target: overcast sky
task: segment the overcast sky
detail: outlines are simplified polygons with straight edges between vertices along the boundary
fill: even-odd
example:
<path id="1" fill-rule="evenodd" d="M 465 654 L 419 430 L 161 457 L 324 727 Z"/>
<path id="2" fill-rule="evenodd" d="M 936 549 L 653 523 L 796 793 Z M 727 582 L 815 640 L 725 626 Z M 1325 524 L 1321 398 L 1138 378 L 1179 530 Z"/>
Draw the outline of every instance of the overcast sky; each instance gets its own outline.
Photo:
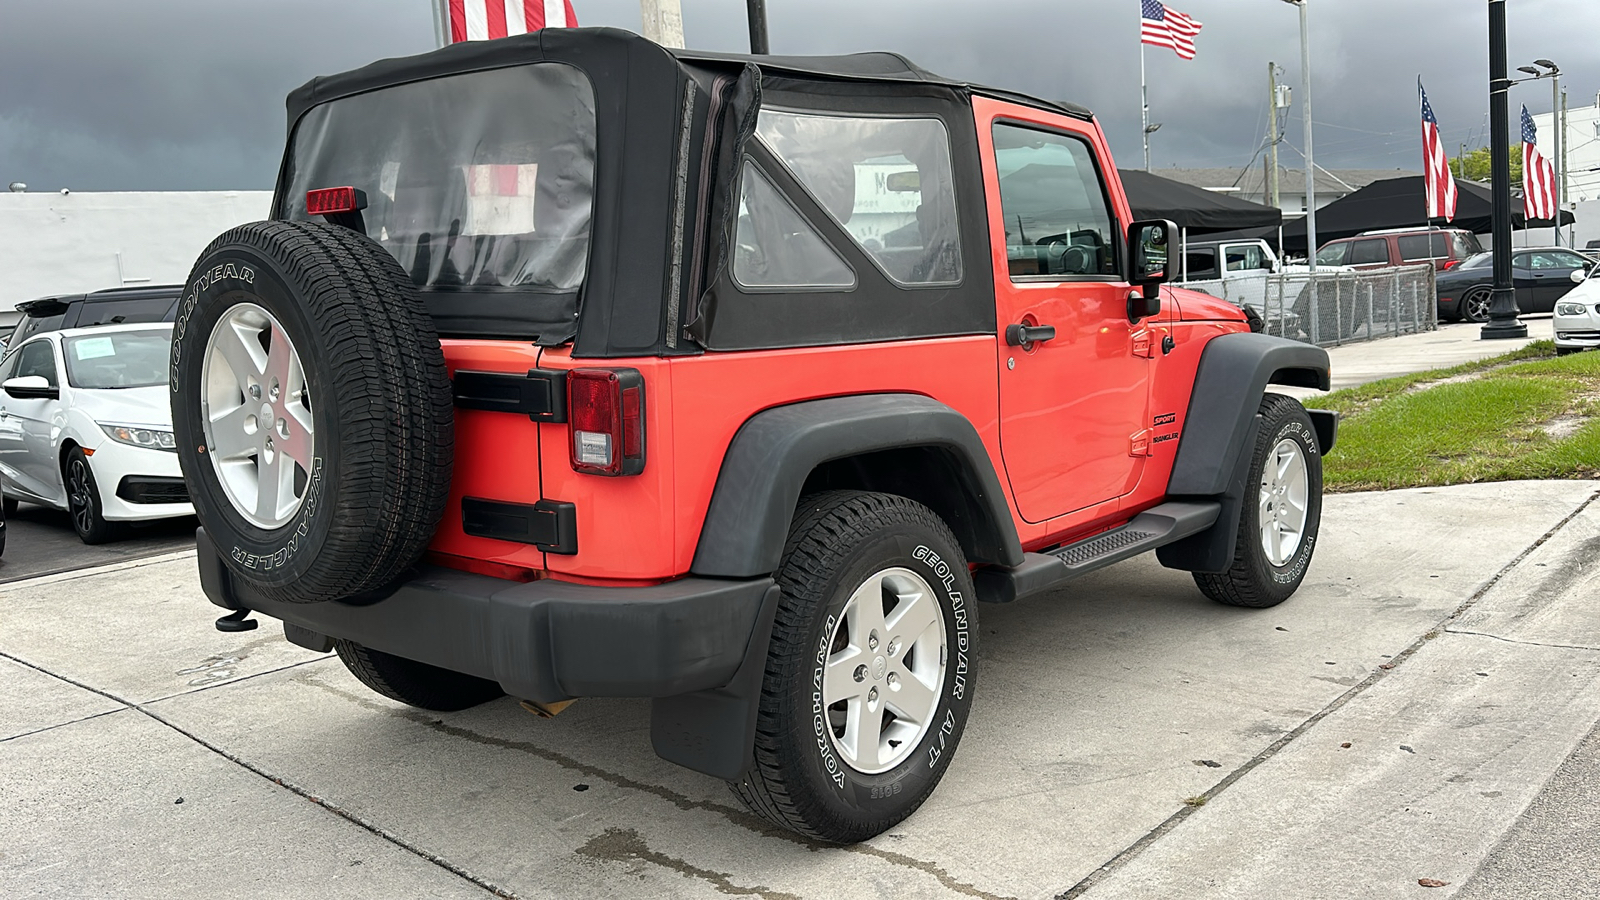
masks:
<path id="1" fill-rule="evenodd" d="M 430 0 L 74 0 L 69 4 L 10 1 L 0 26 L 0 183 L 22 180 L 34 190 L 266 189 L 275 177 L 285 131 L 283 95 L 310 77 L 433 48 Z M 1140 166 L 1138 1 L 1117 0 L 768 0 L 773 51 L 800 54 L 892 49 L 941 74 L 1083 103 L 1099 115 L 1122 167 Z M 1486 141 L 1486 0 L 1311 0 L 1316 156 L 1328 168 L 1420 168 L 1415 79 L 1422 74 L 1449 148 Z M 1152 121 L 1164 123 L 1153 139 L 1154 166 L 1245 166 L 1266 131 L 1266 61 L 1278 60 L 1295 92 L 1289 143 L 1299 147 L 1301 96 L 1297 12 L 1278 0 L 1181 0 L 1171 5 L 1204 22 L 1197 60 L 1185 63 L 1168 50 L 1147 47 Z M 1600 3 L 1593 0 L 1509 0 L 1511 68 L 1543 56 L 1562 64 L 1572 106 L 1592 106 L 1600 86 Z M 686 39 L 691 47 L 736 51 L 748 48 L 743 0 L 683 0 Z M 581 23 L 639 29 L 638 0 L 572 0 Z M 1513 89 L 1512 123 L 1522 102 L 1537 114 L 1550 107 L 1548 80 Z M 1281 164 L 1298 166 L 1297 150 L 1284 148 Z"/>

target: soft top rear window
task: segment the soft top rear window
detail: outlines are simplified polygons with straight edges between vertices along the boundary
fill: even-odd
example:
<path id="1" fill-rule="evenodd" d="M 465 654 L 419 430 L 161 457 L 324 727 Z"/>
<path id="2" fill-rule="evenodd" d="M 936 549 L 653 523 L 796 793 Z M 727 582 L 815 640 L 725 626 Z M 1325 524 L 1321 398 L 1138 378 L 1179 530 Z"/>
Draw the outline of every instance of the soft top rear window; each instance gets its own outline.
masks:
<path id="1" fill-rule="evenodd" d="M 304 221 L 307 190 L 351 185 L 365 192 L 369 206 L 362 212 L 366 233 L 390 251 L 420 288 L 574 295 L 582 283 L 588 259 L 595 164 L 596 125 L 594 92 L 584 73 L 563 63 L 537 63 L 417 81 L 342 98 L 311 108 L 298 123 L 292 143 L 280 215 Z"/>

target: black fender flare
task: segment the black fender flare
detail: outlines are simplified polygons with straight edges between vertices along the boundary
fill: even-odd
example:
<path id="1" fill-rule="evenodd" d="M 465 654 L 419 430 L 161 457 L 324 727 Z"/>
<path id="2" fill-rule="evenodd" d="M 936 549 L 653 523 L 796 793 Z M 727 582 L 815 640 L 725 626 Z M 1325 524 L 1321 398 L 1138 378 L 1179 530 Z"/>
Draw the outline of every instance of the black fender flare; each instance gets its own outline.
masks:
<path id="1" fill-rule="evenodd" d="M 1023 563 L 1023 553 L 1006 497 L 987 451 L 971 421 L 951 407 L 920 394 L 890 393 L 825 398 L 767 409 L 752 416 L 735 435 L 724 457 L 690 570 L 692 574 L 710 577 L 745 578 L 771 574 L 779 568 L 791 521 L 807 478 L 818 465 L 834 460 L 886 450 L 932 447 L 950 456 L 964 505 L 973 511 L 967 522 L 950 522 L 973 562 L 1015 566 Z"/>
<path id="2" fill-rule="evenodd" d="M 1156 550 L 1159 561 L 1170 568 L 1199 572 L 1225 572 L 1232 562 L 1246 487 L 1251 448 L 1260 425 L 1259 406 L 1269 383 L 1330 389 L 1330 364 L 1327 352 L 1318 346 L 1258 333 L 1233 333 L 1212 338 L 1203 348 L 1167 493 L 1169 498 L 1219 498 L 1223 504 L 1216 522 L 1209 529 Z M 1311 416 L 1321 453 L 1332 449 L 1337 429 L 1337 416 L 1320 412 Z"/>
<path id="3" fill-rule="evenodd" d="M 1211 338 L 1202 351 L 1167 492 L 1178 496 L 1214 496 L 1226 492 L 1251 432 L 1258 409 L 1268 383 L 1330 389 L 1330 363 L 1326 350 L 1310 344 L 1257 333 L 1233 333 Z"/>

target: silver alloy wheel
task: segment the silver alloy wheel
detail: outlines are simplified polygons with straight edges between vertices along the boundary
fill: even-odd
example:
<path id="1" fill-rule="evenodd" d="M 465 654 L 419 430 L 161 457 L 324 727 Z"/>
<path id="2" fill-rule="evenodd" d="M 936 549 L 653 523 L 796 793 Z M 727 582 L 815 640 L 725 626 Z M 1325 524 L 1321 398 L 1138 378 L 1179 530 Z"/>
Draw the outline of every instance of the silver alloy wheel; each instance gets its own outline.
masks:
<path id="1" fill-rule="evenodd" d="M 1301 544 L 1307 522 L 1309 501 L 1309 476 L 1303 450 L 1297 441 L 1286 437 L 1277 444 L 1267 458 L 1261 481 L 1259 503 L 1262 548 L 1271 566 L 1281 567 L 1294 557 Z"/>
<path id="2" fill-rule="evenodd" d="M 265 309 L 253 303 L 240 303 L 227 311 L 209 335 L 203 360 L 201 410 L 206 452 L 226 496 L 235 511 L 253 525 L 270 530 L 281 526 L 294 516 L 303 501 L 315 452 L 315 435 L 308 392 L 301 360 L 280 323 Z"/>
<path id="3" fill-rule="evenodd" d="M 834 748 L 852 768 L 866 775 L 888 771 L 906 760 L 933 724 L 944 680 L 947 652 L 944 616 L 931 586 L 912 570 L 895 567 L 871 575 L 849 598 L 831 636 L 822 679 L 822 699 Z"/>

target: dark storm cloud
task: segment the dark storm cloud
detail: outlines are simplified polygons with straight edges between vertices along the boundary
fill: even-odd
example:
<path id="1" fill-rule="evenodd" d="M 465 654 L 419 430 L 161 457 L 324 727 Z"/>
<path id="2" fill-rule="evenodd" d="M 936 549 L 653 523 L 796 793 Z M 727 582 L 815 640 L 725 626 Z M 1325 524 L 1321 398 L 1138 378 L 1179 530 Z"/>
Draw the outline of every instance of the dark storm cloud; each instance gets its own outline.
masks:
<path id="1" fill-rule="evenodd" d="M 284 133 L 283 94 L 312 76 L 432 48 L 433 28 L 428 0 L 142 0 L 76 0 L 70 4 L 12 2 L 0 26 L 0 181 L 20 179 L 41 190 L 69 186 L 79 190 L 267 188 L 275 174 Z M 1091 105 L 1101 117 L 1123 166 L 1139 165 L 1137 1 L 1131 0 L 769 0 L 773 49 L 781 53 L 837 53 L 871 49 L 893 49 L 940 73 Z M 1486 4 L 1480 0 L 1311 0 L 1317 158 L 1325 167 L 1419 168 L 1414 79 L 1422 73 L 1450 148 L 1463 141 L 1483 142 L 1486 110 Z M 1297 95 L 1288 133 L 1292 144 L 1300 143 L 1299 51 L 1297 10 L 1277 0 L 1189 0 L 1172 4 L 1204 22 L 1197 60 L 1184 63 L 1167 50 L 1147 48 L 1152 120 L 1164 125 L 1152 141 L 1155 165 L 1241 166 L 1251 159 L 1265 128 L 1266 62 L 1278 60 Z M 1600 29 L 1600 5 L 1590 0 L 1517 0 L 1509 4 L 1512 66 L 1544 56 L 1563 64 L 1573 105 L 1590 105 L 1600 87 L 1600 56 L 1589 48 Z M 746 44 L 743 0 L 683 0 L 686 35 L 692 47 L 740 51 Z M 583 23 L 638 29 L 637 0 L 573 0 Z M 1540 113 L 1550 106 L 1547 82 L 1515 88 L 1512 100 Z M 1294 149 L 1284 148 L 1283 165 L 1298 164 Z"/>

